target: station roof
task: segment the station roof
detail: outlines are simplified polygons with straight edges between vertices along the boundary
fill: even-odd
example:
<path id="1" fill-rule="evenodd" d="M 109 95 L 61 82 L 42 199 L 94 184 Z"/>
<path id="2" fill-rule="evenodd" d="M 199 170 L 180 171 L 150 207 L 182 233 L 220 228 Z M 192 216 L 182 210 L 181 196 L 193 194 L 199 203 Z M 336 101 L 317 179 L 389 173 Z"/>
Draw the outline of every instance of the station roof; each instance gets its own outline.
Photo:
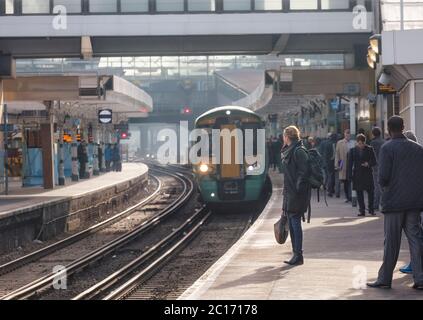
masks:
<path id="1" fill-rule="evenodd" d="M 8 105 L 10 112 L 18 113 L 27 110 L 45 110 L 44 101 L 55 101 L 85 108 L 87 113 L 95 112 L 99 109 L 104 108 L 110 109 L 115 113 L 125 114 L 128 117 L 143 117 L 153 110 L 153 105 L 152 98 L 143 90 L 128 81 L 116 76 L 78 75 L 63 75 L 59 76 L 21 76 L 15 79 L 4 80 L 4 90 L 5 102 Z"/>

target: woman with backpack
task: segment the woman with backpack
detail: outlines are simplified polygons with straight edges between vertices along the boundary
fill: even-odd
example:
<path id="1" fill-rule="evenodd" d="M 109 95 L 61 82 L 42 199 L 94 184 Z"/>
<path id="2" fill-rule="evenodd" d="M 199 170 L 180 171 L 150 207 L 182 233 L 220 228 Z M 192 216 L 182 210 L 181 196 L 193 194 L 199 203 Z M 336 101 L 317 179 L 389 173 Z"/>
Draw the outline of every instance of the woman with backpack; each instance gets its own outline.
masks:
<path id="1" fill-rule="evenodd" d="M 309 179 L 309 157 L 308 153 L 300 139 L 300 132 L 298 128 L 294 126 L 290 126 L 285 129 L 283 135 L 284 147 L 282 150 L 282 171 L 284 175 L 283 212 L 287 215 L 293 251 L 293 257 L 288 261 L 283 261 L 287 264 L 292 265 L 301 265 L 304 263 L 303 254 L 303 241 L 302 220 L 309 207 L 311 190 Z"/>

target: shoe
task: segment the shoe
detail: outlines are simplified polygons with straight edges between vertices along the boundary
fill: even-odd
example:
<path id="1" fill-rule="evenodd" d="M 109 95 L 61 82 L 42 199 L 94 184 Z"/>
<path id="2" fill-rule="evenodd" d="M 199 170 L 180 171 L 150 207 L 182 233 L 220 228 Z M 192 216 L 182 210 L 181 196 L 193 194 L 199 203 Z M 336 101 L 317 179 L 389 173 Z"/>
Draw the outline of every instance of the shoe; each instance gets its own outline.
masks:
<path id="1" fill-rule="evenodd" d="M 384 284 L 377 281 L 373 283 L 367 283 L 367 286 L 371 288 L 386 289 L 391 289 L 391 285 Z"/>
<path id="2" fill-rule="evenodd" d="M 348 199 L 347 199 L 346 198 L 345 203 L 348 203 L 352 201 Z"/>
<path id="3" fill-rule="evenodd" d="M 340 198 L 340 195 L 336 195 L 336 198 Z"/>
<path id="4" fill-rule="evenodd" d="M 376 213 L 374 212 L 370 212 L 368 213 L 372 216 L 376 216 Z"/>
<path id="5" fill-rule="evenodd" d="M 327 196 L 331 198 L 333 197 L 333 194 L 332 193 L 328 193 Z"/>
<path id="6" fill-rule="evenodd" d="M 406 274 L 412 274 L 412 270 L 411 263 L 409 263 L 409 264 L 401 268 L 400 267 L 400 272 Z"/>
<path id="7" fill-rule="evenodd" d="M 298 255 L 294 254 L 294 255 L 289 261 L 285 261 L 283 262 L 289 265 L 295 266 L 296 265 L 302 265 L 304 264 L 304 260 L 302 255 Z"/>
<path id="8" fill-rule="evenodd" d="M 414 284 L 412 288 L 416 290 L 423 290 L 423 284 Z"/>
<path id="9" fill-rule="evenodd" d="M 365 213 L 360 213 L 356 216 L 360 217 L 364 217 L 365 215 Z"/>

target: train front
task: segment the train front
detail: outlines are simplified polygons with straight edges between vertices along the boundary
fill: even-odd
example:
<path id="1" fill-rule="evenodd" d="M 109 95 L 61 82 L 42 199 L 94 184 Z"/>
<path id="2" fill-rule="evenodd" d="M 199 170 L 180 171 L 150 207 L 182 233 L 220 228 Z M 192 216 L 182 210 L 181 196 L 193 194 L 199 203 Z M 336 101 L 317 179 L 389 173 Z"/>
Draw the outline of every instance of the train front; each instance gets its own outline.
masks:
<path id="1" fill-rule="evenodd" d="M 268 161 L 265 139 L 264 126 L 260 117 L 249 109 L 237 107 L 221 107 L 212 110 L 199 117 L 196 122 L 196 128 L 208 133 L 209 143 L 209 154 L 203 154 L 199 151 L 200 159 L 193 167 L 203 202 L 216 204 L 220 203 L 256 201 L 260 199 L 266 180 L 268 168 Z"/>

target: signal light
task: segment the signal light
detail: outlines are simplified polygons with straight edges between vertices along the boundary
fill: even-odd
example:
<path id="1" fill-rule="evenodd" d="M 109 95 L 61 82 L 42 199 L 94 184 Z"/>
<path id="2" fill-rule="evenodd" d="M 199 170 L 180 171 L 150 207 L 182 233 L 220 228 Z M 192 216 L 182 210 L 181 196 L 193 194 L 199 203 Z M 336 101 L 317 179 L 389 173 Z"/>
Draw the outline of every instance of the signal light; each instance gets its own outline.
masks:
<path id="1" fill-rule="evenodd" d="M 181 113 L 185 115 L 189 115 L 192 114 L 192 109 L 188 107 L 185 107 L 183 108 Z"/>

